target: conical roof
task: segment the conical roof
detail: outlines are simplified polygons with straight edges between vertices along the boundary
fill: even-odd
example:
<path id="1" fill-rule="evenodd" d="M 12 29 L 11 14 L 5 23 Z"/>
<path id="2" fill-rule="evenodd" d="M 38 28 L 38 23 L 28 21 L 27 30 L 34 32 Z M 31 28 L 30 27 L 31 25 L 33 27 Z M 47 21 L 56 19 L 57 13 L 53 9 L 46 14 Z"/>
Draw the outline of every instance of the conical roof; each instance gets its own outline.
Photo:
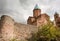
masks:
<path id="1" fill-rule="evenodd" d="M 39 4 L 36 4 L 34 9 L 40 9 L 38 5 Z"/>

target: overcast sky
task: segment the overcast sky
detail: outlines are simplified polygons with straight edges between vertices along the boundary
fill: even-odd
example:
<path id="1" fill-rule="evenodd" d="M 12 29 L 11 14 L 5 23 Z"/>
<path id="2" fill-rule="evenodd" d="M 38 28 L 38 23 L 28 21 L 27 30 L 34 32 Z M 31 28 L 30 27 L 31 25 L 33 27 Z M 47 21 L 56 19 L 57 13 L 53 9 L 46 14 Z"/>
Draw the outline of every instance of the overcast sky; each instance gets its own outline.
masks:
<path id="1" fill-rule="evenodd" d="M 33 15 L 33 10 L 36 4 L 38 4 L 40 9 L 42 10 L 42 13 L 47 13 L 50 17 L 52 21 L 55 11 L 56 12 L 60 13 L 60 0 L 0 0 L 0 16 L 3 15 L 8 15 L 12 17 L 15 21 L 22 23 L 26 23 L 27 21 L 27 19 L 28 17 Z"/>

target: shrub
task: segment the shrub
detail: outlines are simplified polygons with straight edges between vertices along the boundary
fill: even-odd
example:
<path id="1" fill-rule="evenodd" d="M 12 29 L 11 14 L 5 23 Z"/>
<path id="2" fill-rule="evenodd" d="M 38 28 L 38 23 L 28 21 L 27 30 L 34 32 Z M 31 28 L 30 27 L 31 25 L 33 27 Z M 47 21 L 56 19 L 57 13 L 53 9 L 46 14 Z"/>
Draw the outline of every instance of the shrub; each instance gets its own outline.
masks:
<path id="1" fill-rule="evenodd" d="M 57 28 L 59 27 L 55 27 L 52 23 L 46 25 L 43 25 L 41 29 L 40 28 L 39 26 L 38 29 L 39 27 L 38 32 L 37 33 L 33 33 L 31 38 L 27 40 L 32 41 L 57 41 L 60 36 L 60 32 Z"/>

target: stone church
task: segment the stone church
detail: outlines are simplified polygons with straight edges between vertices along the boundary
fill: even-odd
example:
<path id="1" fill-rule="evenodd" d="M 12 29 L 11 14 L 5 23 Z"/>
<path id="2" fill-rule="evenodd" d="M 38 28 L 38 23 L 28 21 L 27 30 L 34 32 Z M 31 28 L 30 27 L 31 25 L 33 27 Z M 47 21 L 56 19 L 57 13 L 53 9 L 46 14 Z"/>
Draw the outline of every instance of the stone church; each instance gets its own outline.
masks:
<path id="1" fill-rule="evenodd" d="M 33 17 L 31 16 L 30 15 L 27 21 L 27 24 L 34 25 L 38 26 L 36 27 L 41 26 L 48 23 L 48 20 L 51 18 L 45 13 L 43 13 L 42 15 L 41 10 L 38 6 L 37 4 L 33 10 Z"/>
<path id="2" fill-rule="evenodd" d="M 55 18 L 54 22 L 55 20 L 55 26 L 60 27 L 60 17 L 58 13 L 56 12 L 54 15 L 54 20 Z"/>
<path id="3" fill-rule="evenodd" d="M 20 39 L 25 40 L 26 38 L 30 38 L 32 35 L 32 33 L 36 33 L 38 30 L 39 29 L 35 26 L 41 26 L 39 25 L 47 24 L 50 17 L 46 14 L 41 14 L 41 9 L 39 9 L 38 5 L 36 5 L 33 11 L 33 17 L 29 17 L 27 21 L 27 24 L 23 24 L 15 22 L 14 19 L 13 19 L 9 16 L 5 15 L 1 16 L 0 21 L 0 41 L 9 41 L 13 39 L 22 40 Z"/>
<path id="4" fill-rule="evenodd" d="M 33 11 L 33 17 L 29 16 L 28 21 L 27 19 L 27 24 L 23 24 L 15 22 L 14 19 L 13 19 L 9 16 L 5 15 L 1 16 L 0 21 L 0 41 L 9 41 L 13 39 L 16 39 L 20 41 L 21 40 L 25 40 L 31 37 L 32 35 L 32 33 L 36 33 L 38 30 L 38 26 L 41 26 L 45 24 L 49 23 L 50 18 L 46 13 L 42 14 L 41 13 L 41 9 L 39 9 L 38 5 L 36 5 Z M 58 14 L 59 13 L 55 13 L 54 18 L 55 18 L 55 22 L 56 26 L 59 26 L 60 28 L 60 18 Z M 36 28 L 36 26 L 37 26 L 37 27 Z"/>

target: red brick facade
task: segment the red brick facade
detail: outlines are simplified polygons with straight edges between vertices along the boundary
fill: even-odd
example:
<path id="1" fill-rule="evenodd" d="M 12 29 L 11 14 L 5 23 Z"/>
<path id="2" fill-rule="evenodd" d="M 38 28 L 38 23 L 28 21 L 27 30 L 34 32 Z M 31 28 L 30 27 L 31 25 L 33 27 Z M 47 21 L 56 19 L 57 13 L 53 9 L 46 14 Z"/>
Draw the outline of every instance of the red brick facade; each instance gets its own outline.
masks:
<path id="1" fill-rule="evenodd" d="M 33 12 L 33 17 L 29 16 L 28 21 L 27 19 L 27 24 L 39 26 L 46 24 L 47 24 L 49 19 L 47 18 L 50 18 L 47 14 L 43 13 L 45 14 L 41 14 L 41 9 L 34 9 Z"/>
<path id="2" fill-rule="evenodd" d="M 54 17 L 55 21 L 55 25 L 58 27 L 60 27 L 60 18 L 58 13 L 55 13 Z"/>
<path id="3" fill-rule="evenodd" d="M 34 9 L 33 11 L 33 15 L 34 17 L 38 17 L 41 13 L 41 10 L 39 9 Z"/>

